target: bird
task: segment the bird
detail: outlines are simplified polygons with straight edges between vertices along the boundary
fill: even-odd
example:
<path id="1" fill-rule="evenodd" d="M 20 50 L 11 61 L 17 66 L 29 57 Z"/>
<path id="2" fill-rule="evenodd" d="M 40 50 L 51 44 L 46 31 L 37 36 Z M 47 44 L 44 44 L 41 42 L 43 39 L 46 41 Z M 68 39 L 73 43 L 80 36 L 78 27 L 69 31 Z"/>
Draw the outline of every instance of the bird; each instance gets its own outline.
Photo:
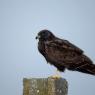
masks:
<path id="1" fill-rule="evenodd" d="M 50 30 L 44 29 L 40 31 L 39 31 L 36 37 L 37 40 L 38 38 L 38 51 L 43 55 L 47 62 L 48 63 L 52 65 L 57 68 L 58 71 L 60 72 L 64 72 L 66 69 L 72 71 L 76 71 L 81 72 L 86 74 L 95 75 L 95 65 L 89 57 L 84 54 L 84 51 L 77 46 L 73 44 L 69 41 L 68 40 L 59 38 L 53 34 Z"/>

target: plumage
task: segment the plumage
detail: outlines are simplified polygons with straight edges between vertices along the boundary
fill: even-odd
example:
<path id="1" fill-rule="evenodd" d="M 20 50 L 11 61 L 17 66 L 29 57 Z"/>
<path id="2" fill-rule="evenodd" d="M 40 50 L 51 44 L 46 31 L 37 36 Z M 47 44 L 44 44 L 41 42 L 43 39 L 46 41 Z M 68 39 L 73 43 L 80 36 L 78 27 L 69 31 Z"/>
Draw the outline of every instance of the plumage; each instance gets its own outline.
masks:
<path id="1" fill-rule="evenodd" d="M 52 65 L 54 65 L 59 71 L 64 72 L 65 68 L 66 69 L 74 71 L 77 71 L 90 74 L 95 75 L 95 66 L 89 57 L 88 57 L 84 54 L 83 50 L 82 50 L 73 44 L 66 40 L 62 39 L 61 39 L 57 37 L 52 33 L 48 30 L 42 30 L 38 33 L 38 37 L 37 35 L 36 39 L 39 39 L 38 45 L 38 49 L 41 54 L 45 57 L 46 61 Z"/>

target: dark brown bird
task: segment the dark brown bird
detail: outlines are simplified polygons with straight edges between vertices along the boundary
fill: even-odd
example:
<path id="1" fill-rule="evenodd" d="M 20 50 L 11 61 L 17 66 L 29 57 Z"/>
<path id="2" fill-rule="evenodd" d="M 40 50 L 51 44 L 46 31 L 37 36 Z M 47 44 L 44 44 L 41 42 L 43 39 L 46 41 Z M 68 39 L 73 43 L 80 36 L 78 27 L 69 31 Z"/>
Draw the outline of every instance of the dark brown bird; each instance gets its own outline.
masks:
<path id="1" fill-rule="evenodd" d="M 39 39 L 38 45 L 38 49 L 41 54 L 45 57 L 46 61 L 50 63 L 50 64 L 55 66 L 59 71 L 64 72 L 65 68 L 66 69 L 74 71 L 77 71 L 93 75 L 95 75 L 95 66 L 89 57 L 88 57 L 84 54 L 83 50 L 82 50 L 68 41 L 63 39 L 61 39 L 57 37 L 52 33 L 48 30 L 41 30 L 38 34 L 36 38 L 37 39 Z"/>

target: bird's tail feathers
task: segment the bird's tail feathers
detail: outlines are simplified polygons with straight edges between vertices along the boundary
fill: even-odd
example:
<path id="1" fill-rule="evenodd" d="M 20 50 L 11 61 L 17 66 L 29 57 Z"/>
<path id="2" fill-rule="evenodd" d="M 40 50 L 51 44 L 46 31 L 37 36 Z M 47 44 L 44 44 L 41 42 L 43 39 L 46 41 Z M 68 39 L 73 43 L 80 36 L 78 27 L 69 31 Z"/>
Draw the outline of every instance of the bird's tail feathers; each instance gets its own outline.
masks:
<path id="1" fill-rule="evenodd" d="M 82 65 L 76 68 L 75 70 L 81 72 L 93 75 L 95 75 L 95 64 L 86 64 Z"/>

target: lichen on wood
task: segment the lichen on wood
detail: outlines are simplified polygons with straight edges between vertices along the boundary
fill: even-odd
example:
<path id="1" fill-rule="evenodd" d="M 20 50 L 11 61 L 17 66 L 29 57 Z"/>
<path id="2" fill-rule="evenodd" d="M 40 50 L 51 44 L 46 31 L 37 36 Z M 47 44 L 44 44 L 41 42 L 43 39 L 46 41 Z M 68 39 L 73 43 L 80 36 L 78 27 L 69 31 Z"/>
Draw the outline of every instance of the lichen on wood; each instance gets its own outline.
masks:
<path id="1" fill-rule="evenodd" d="M 23 80 L 23 95 L 67 95 L 68 89 L 68 85 L 66 80 L 62 78 L 56 78 L 58 79 L 54 78 L 56 79 L 50 77 L 48 78 L 33 78 L 29 79 L 25 78 Z"/>

